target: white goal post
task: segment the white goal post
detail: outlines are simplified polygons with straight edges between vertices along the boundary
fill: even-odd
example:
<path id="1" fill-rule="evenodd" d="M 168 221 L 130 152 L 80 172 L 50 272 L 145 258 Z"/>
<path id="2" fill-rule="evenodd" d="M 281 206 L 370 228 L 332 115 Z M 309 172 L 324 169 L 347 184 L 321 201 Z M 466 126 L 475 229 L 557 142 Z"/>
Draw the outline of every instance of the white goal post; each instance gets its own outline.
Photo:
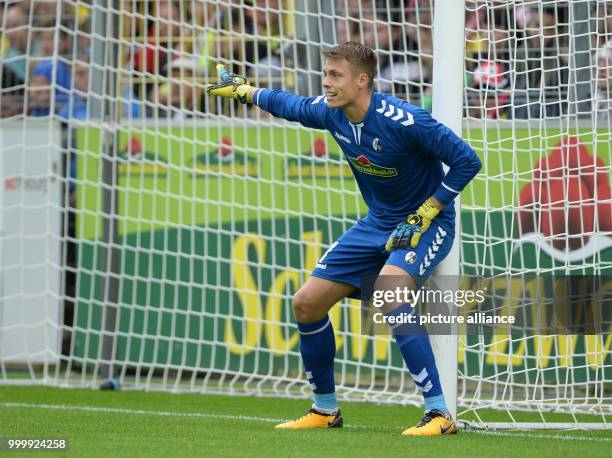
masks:
<path id="1" fill-rule="evenodd" d="M 464 17 L 465 1 L 437 0 L 435 4 L 433 27 L 433 90 L 432 115 L 453 130 L 457 135 L 462 136 L 463 104 L 464 41 L 465 31 Z M 441 381 L 446 400 L 452 415 L 456 418 L 457 408 L 457 352 L 459 331 L 458 326 L 453 326 L 449 335 L 431 335 L 430 339 L 437 363 Z M 460 273 L 461 210 L 460 196 L 457 196 L 454 203 L 457 214 L 455 223 L 457 236 L 450 252 L 437 269 L 434 275 L 453 276 L 459 279 Z M 452 286 L 459 289 L 458 279 Z"/>
<path id="2" fill-rule="evenodd" d="M 0 343 L 19 332 L 25 342 L 35 329 L 48 329 L 43 346 L 8 354 L 0 347 L 0 384 L 40 384 L 96 388 L 110 377 L 122 388 L 308 398 L 311 393 L 301 363 L 290 299 L 332 242 L 367 212 L 350 171 L 331 135 L 272 118 L 256 108 L 206 98 L 203 85 L 215 80 L 215 62 L 248 76 L 254 85 L 291 91 L 305 96 L 320 95 L 321 48 L 351 39 L 374 47 L 380 60 L 375 87 L 426 108 L 465 139 L 482 159 L 483 169 L 461 195 L 455 248 L 437 273 L 511 299 L 537 297 L 540 280 L 551 275 L 612 277 L 611 107 L 612 79 L 612 5 L 595 0 L 338 0 L 324 3 L 301 0 L 103 0 L 92 2 L 67 0 L 60 2 L 34 1 L 27 11 L 14 1 L 0 5 L 0 131 L 20 125 L 20 141 L 0 145 L 4 156 L 24 151 L 41 138 L 27 137 L 31 120 L 63 133 L 49 138 L 49 149 L 60 155 L 62 167 L 48 170 L 62 199 L 3 201 L 0 215 L 40 215 L 46 221 L 18 234 L 2 234 L 3 246 L 21 236 L 19 243 L 60 238 L 60 254 L 51 248 L 39 253 L 44 259 L 20 260 L 20 272 L 39 267 L 47 280 L 1 297 L 0 317 L 15 316 L 14 307 L 29 307 L 21 323 L 0 321 Z M 612 428 L 612 352 L 608 318 L 604 313 L 598 333 L 536 333 L 528 320 L 506 334 L 431 336 L 447 397 L 464 428 Z M 331 313 L 337 340 L 336 379 L 340 400 L 421 405 L 422 398 L 388 336 L 361 335 L 361 304 L 353 300 L 340 303 Z M 0 279 L 17 267 L 4 259 Z M 597 297 L 610 298 L 607 281 Z M 31 307 L 38 297 L 50 298 L 43 306 Z"/>

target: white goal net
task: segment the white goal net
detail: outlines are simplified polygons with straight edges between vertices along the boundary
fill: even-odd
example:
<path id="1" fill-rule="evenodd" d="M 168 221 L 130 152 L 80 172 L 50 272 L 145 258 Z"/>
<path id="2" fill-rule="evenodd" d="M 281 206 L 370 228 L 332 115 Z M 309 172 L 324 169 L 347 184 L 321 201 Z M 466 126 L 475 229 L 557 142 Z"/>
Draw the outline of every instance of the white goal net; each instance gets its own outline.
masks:
<path id="1" fill-rule="evenodd" d="M 497 278 L 488 285 L 509 291 L 509 298 L 538 297 L 538 283 L 553 276 L 601 276 L 603 285 L 609 285 L 612 262 L 611 140 L 612 48 L 612 2 L 526 1 L 522 2 L 476 1 L 466 3 L 466 69 L 464 138 L 481 154 L 483 169 L 470 188 L 462 194 L 462 274 Z M 596 414 L 590 421 L 610 422 L 611 345 L 609 315 L 600 334 L 541 335 L 532 329 L 515 330 L 509 335 L 479 336 L 463 335 L 459 352 L 460 402 L 480 420 L 482 408 L 493 407 L 508 412 L 504 420 L 515 422 L 522 418 L 510 411 L 518 408 L 538 412 L 539 418 L 522 417 L 524 423 L 536 422 L 541 427 L 550 422 L 581 423 L 580 413 Z M 570 307 L 574 304 L 557 291 L 555 306 Z M 561 411 L 569 414 L 552 420 L 548 413 Z M 604 293 L 606 310 L 611 310 L 610 296 Z"/>
<path id="2" fill-rule="evenodd" d="M 330 3 L 301 0 L 152 1 L 113 0 L 91 2 L 30 0 L 0 2 L 0 144 L 2 149 L 0 355 L 0 382 L 95 387 L 110 377 L 126 388 L 306 397 L 311 394 L 301 364 L 290 298 L 332 242 L 367 211 L 335 141 L 327 133 L 276 120 L 256 108 L 205 98 L 203 86 L 215 80 L 215 63 L 247 75 L 253 84 L 309 96 L 321 93 L 321 48 L 349 40 L 366 43 L 378 52 L 379 66 L 375 88 L 432 110 L 433 41 L 444 35 L 433 28 L 434 0 L 338 0 Z M 462 195 L 461 273 L 480 285 L 521 296 L 544 275 L 612 275 L 611 121 L 612 59 L 612 2 L 465 0 L 465 69 L 448 78 L 465 78 L 463 136 L 482 158 L 483 170 Z M 496 423 L 608 427 L 612 413 L 611 339 L 607 329 L 595 335 L 536 335 L 528 327 L 501 335 L 462 335 L 459 348 L 458 417 L 477 425 Z M 337 345 L 336 380 L 340 399 L 419 404 L 422 400 L 389 337 L 361 335 L 361 303 L 348 300 L 332 310 Z"/>

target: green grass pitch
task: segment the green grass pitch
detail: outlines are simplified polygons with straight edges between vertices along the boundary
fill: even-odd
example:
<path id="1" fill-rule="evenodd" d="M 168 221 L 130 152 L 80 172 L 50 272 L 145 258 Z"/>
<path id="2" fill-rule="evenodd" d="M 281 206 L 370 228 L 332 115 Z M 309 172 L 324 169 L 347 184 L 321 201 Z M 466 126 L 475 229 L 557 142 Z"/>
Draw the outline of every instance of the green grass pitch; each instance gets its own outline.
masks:
<path id="1" fill-rule="evenodd" d="M 65 452 L 37 452 L 35 456 L 184 456 L 265 456 L 269 457 L 316 456 L 336 457 L 411 456 L 445 457 L 454 456 L 589 456 L 609 456 L 612 448 L 612 431 L 551 431 L 461 432 L 457 435 L 432 438 L 409 438 L 399 435 L 403 429 L 416 423 L 422 414 L 420 408 L 345 402 L 341 405 L 346 427 L 341 430 L 281 431 L 272 428 L 277 421 L 294 418 L 306 411 L 310 404 L 304 400 L 147 392 L 103 392 L 92 390 L 2 386 L 0 390 L 0 437 L 60 437 L 69 439 L 69 450 Z"/>

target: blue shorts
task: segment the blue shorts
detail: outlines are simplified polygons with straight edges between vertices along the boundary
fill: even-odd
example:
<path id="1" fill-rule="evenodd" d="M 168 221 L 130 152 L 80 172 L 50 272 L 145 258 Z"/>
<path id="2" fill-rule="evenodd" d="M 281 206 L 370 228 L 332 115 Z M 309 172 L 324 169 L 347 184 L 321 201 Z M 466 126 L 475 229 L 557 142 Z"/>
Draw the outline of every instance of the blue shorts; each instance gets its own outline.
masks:
<path id="1" fill-rule="evenodd" d="M 390 253 L 385 250 L 386 243 L 395 226 L 385 227 L 375 224 L 368 217 L 361 219 L 335 242 L 329 248 L 318 261 L 312 275 L 320 278 L 352 285 L 358 289 L 348 297 L 361 299 L 361 285 L 364 277 L 378 276 L 383 266 L 387 264 L 397 266 L 412 276 L 419 286 L 430 276 L 433 270 L 449 252 L 452 246 L 454 238 L 454 225 L 444 220 L 440 221 L 434 220 L 426 232 L 422 235 L 417 248 L 395 250 Z"/>

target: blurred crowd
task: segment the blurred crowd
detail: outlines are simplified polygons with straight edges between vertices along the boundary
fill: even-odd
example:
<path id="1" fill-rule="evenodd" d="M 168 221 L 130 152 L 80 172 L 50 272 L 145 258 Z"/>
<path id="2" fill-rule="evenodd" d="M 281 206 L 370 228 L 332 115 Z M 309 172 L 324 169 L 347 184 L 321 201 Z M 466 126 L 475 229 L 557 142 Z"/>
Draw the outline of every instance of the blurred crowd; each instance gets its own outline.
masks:
<path id="1" fill-rule="evenodd" d="M 473 118 L 519 118 L 528 119 L 560 116 L 567 113 L 570 96 L 569 78 L 571 65 L 570 50 L 575 48 L 570 33 L 570 2 L 558 0 L 511 2 L 503 0 L 465 0 L 465 116 Z M 338 42 L 350 40 L 362 42 L 378 50 L 379 62 L 378 90 L 394 93 L 431 110 L 431 85 L 433 65 L 433 0 L 406 0 L 399 2 L 378 2 L 374 0 L 336 1 L 336 34 Z M 612 1 L 580 2 L 587 10 L 586 39 L 581 42 L 587 49 L 589 91 L 577 96 L 591 101 L 591 110 L 600 118 L 611 118 L 612 72 Z"/>
<path id="2" fill-rule="evenodd" d="M 510 9 L 500 2 L 498 7 L 484 10 L 480 0 L 466 0 L 466 109 L 469 117 L 538 119 L 561 116 L 568 113 L 568 102 L 573 99 L 589 101 L 590 110 L 578 110 L 583 115 L 610 119 L 610 100 L 612 93 L 612 2 L 606 1 L 572 3 L 567 1 L 515 2 Z M 570 81 L 570 70 L 573 65 L 575 69 L 586 68 L 581 74 L 584 81 Z M 585 8 L 588 20 L 582 23 L 573 17 L 579 13 L 578 8 Z M 583 33 L 576 33 L 581 26 L 585 29 Z M 572 36 L 570 27 L 574 27 L 576 35 Z M 580 83 L 581 89 L 576 90 L 576 83 Z"/>
<path id="3" fill-rule="evenodd" d="M 61 2 L 23 0 L 16 2 L 0 2 L 0 15 L 2 35 L 0 41 L 1 60 L 0 65 L 1 90 L 0 95 L 0 116 L 5 117 L 23 113 L 33 116 L 45 116 L 54 113 L 67 117 L 83 109 L 83 101 L 88 89 L 89 73 L 90 23 L 87 10 L 69 8 Z"/>
<path id="4" fill-rule="evenodd" d="M 182 119 L 223 108 L 209 106 L 203 94 L 204 84 L 214 80 L 214 64 L 220 61 L 228 64 L 235 72 L 244 72 L 256 85 L 293 90 L 298 73 L 320 72 L 319 63 L 306 62 L 293 45 L 301 40 L 296 31 L 295 13 L 287 8 L 295 3 L 282 0 L 183 1 L 179 0 L 123 0 L 117 16 L 120 32 L 117 81 L 121 117 Z M 465 106 L 467 116 L 478 118 L 533 118 L 557 116 L 567 113 L 571 63 L 570 2 L 557 0 L 514 2 L 495 0 L 466 0 L 466 77 Z M 88 97 L 95 90 L 91 73 L 92 59 L 93 1 L 0 0 L 1 39 L 0 44 L 0 118 L 17 115 L 44 116 L 55 114 L 64 119 L 84 119 L 89 116 Z M 338 0 L 331 3 L 329 13 L 333 19 L 333 42 L 356 41 L 365 43 L 378 51 L 380 63 L 376 89 L 392 93 L 431 110 L 433 0 Z M 590 88 L 586 96 L 599 117 L 610 117 L 610 94 L 612 86 L 612 1 L 590 2 L 588 24 Z"/>
<path id="5" fill-rule="evenodd" d="M 120 30 L 119 55 L 119 71 L 114 73 L 118 80 L 120 112 L 123 117 L 165 117 L 176 118 L 191 117 L 208 110 L 203 92 L 204 85 L 214 79 L 214 65 L 220 60 L 233 65 L 234 70 L 245 72 L 260 85 L 280 88 L 283 75 L 281 64 L 281 6 L 279 0 L 230 1 L 223 3 L 210 0 L 194 1 L 161 0 L 145 1 L 121 1 L 121 10 L 117 15 Z M 54 113 L 63 118 L 84 118 L 88 116 L 87 95 L 95 90 L 88 70 L 94 62 L 91 39 L 94 17 L 92 0 L 79 2 L 56 0 L 0 1 L 1 36 L 0 41 L 1 61 L 0 118 L 24 113 L 33 116 L 43 116 Z"/>

